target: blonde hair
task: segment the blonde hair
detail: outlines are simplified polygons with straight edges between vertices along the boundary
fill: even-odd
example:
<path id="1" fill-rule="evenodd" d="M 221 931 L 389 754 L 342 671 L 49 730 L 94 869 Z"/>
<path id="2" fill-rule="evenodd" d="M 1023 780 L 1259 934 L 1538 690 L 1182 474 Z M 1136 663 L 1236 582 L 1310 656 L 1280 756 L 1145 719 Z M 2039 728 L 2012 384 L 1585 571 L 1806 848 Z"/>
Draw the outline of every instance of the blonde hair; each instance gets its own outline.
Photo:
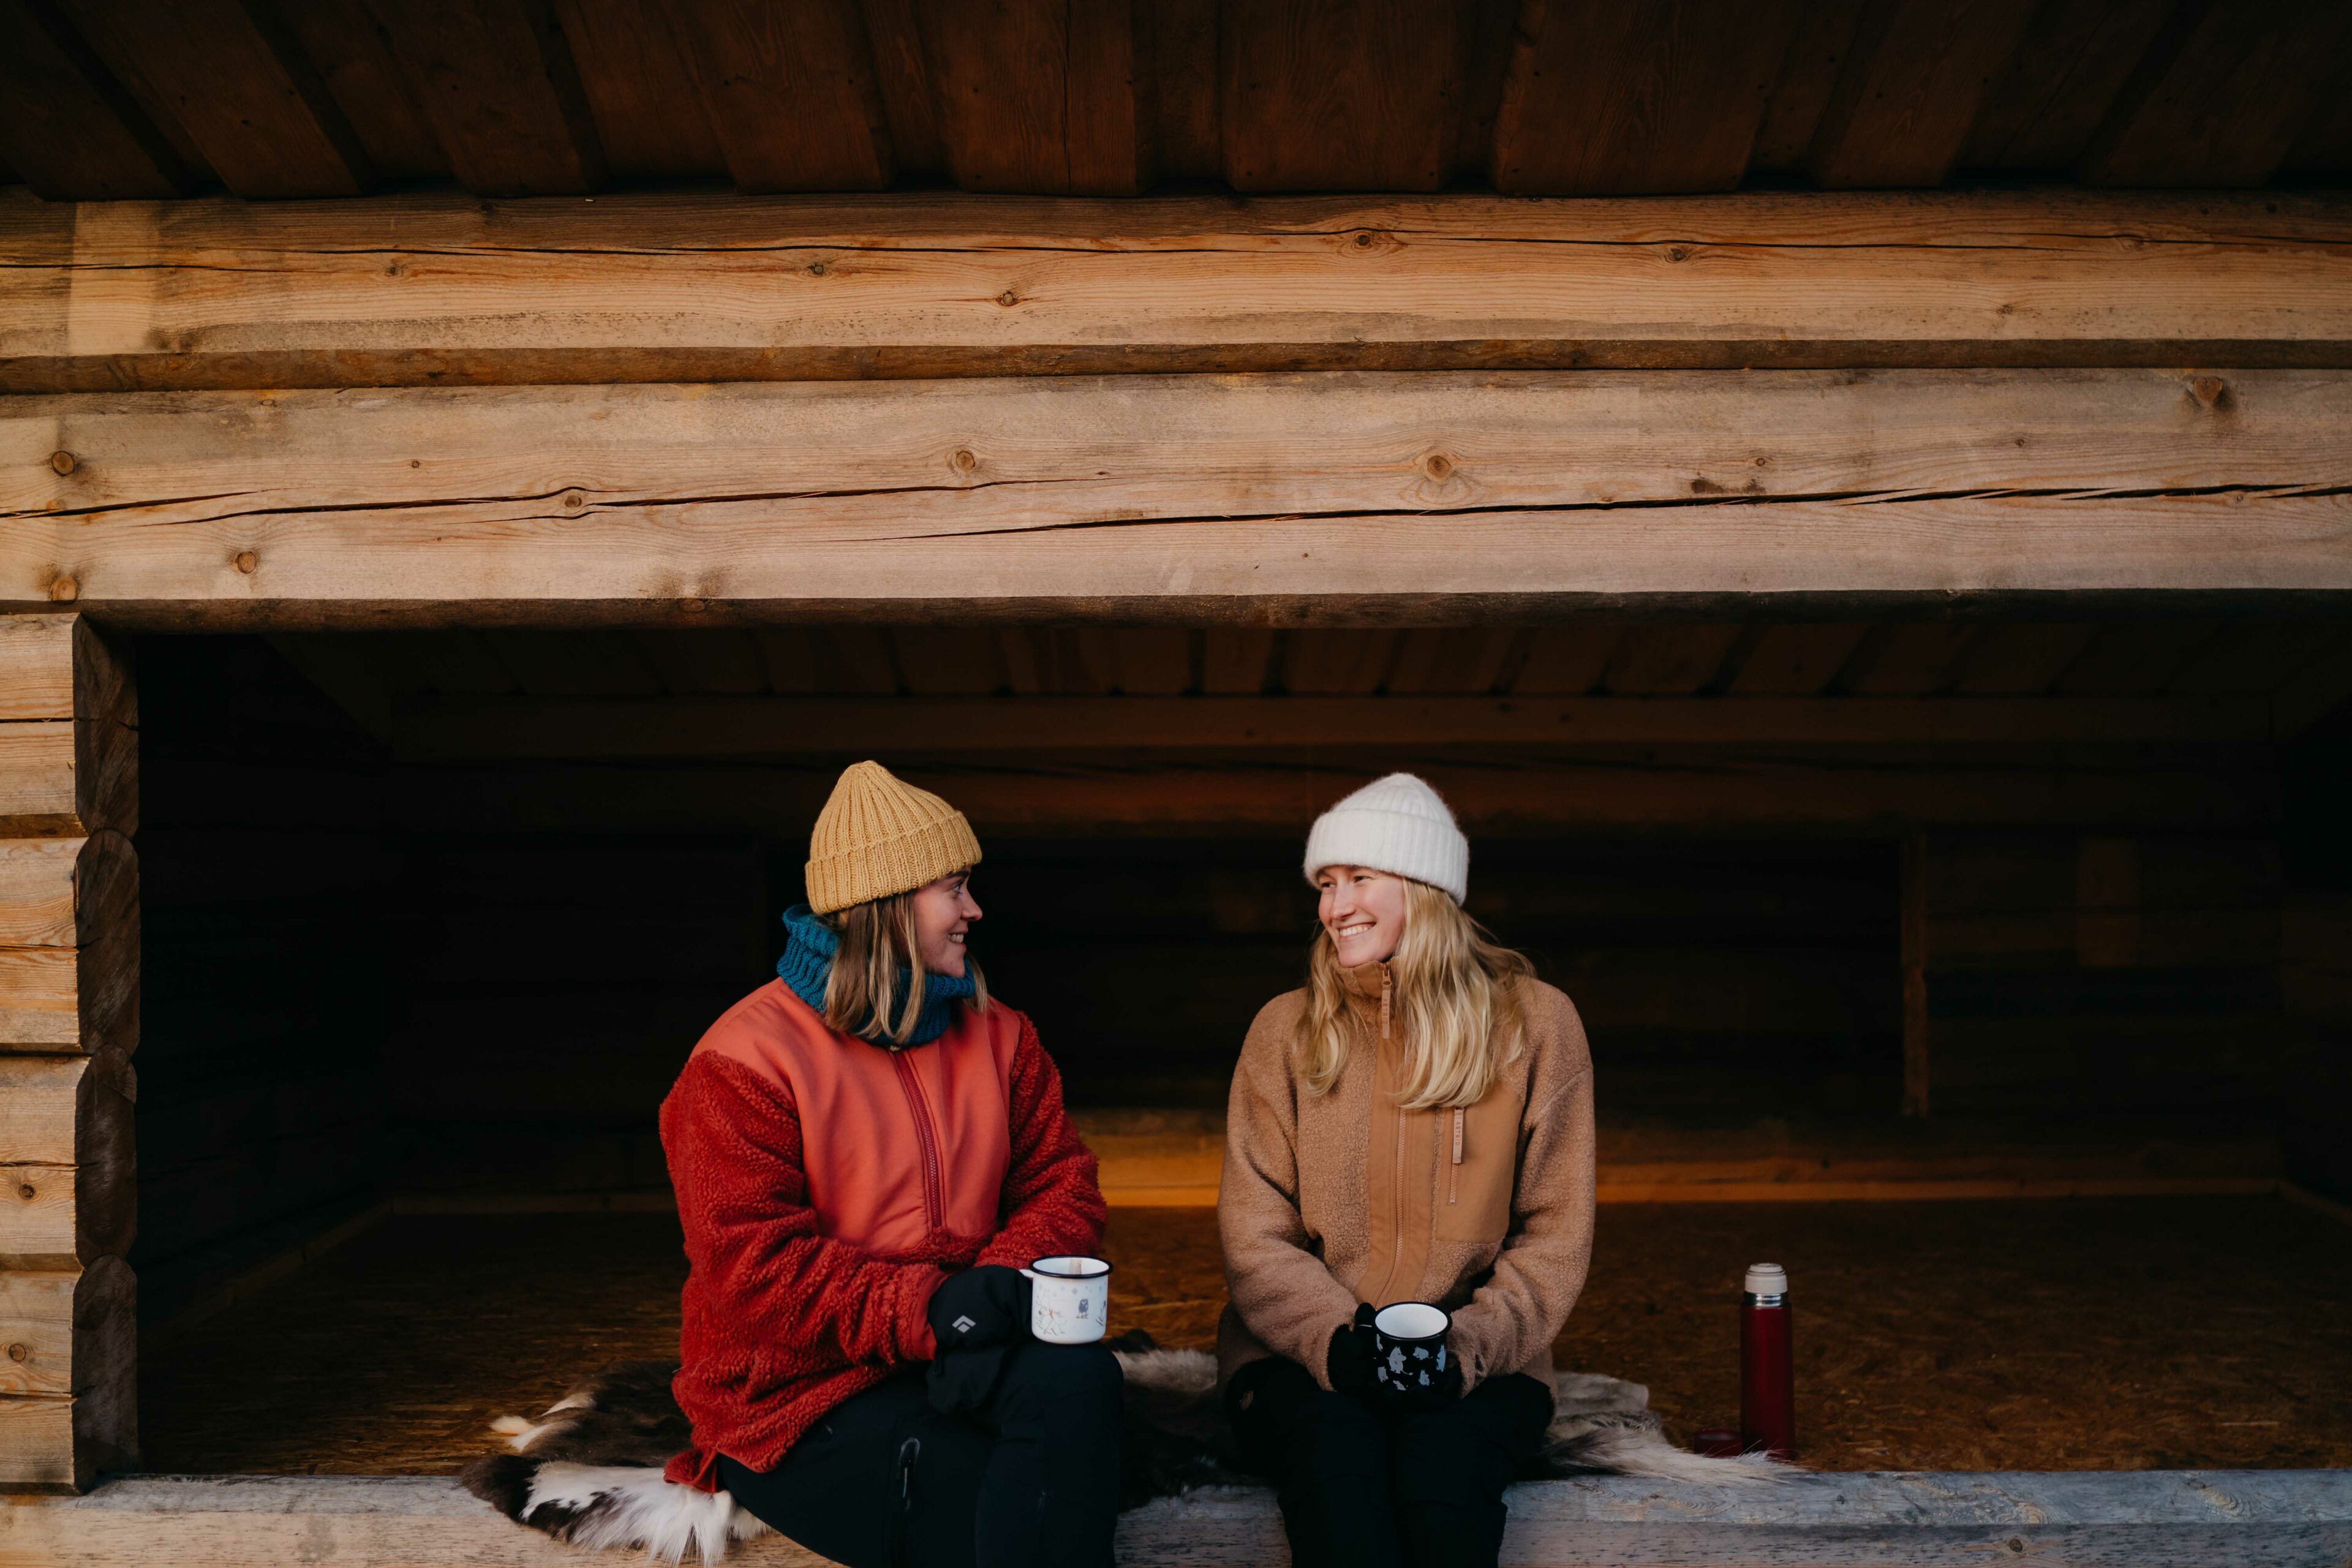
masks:
<path id="1" fill-rule="evenodd" d="M 831 1028 L 873 1041 L 906 1046 L 917 1026 L 926 993 L 927 973 L 919 953 L 913 905 L 916 889 L 856 904 L 820 918 L 837 934 L 837 948 L 826 982 L 823 1018 Z M 976 1013 L 989 1006 L 986 984 L 975 958 L 965 960 L 974 994 L 964 1004 Z"/>
<path id="2" fill-rule="evenodd" d="M 1470 1107 L 1489 1093 L 1504 1066 L 1517 1059 L 1525 1047 L 1518 983 L 1535 973 L 1525 955 L 1500 945 L 1444 891 L 1412 879 L 1400 878 L 1405 891 L 1404 927 L 1391 963 L 1394 984 L 1391 1022 L 1403 1041 L 1404 1069 L 1397 1098 L 1402 1110 Z M 1328 931 L 1318 931 L 1309 953 L 1308 998 L 1298 1026 L 1307 1089 L 1316 1095 L 1330 1092 L 1346 1067 L 1352 1026 L 1343 976 Z"/>

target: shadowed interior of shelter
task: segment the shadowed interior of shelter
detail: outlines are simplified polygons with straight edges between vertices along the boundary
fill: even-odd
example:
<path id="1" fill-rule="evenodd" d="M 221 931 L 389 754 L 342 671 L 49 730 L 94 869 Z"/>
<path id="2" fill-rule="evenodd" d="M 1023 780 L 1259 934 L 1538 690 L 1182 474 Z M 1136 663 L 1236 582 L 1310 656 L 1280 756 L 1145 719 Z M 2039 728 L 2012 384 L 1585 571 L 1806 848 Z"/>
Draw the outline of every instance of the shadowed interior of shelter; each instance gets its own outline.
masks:
<path id="1" fill-rule="evenodd" d="M 487 1407 L 556 1392 L 467 1384 L 499 1334 L 535 1347 L 513 1370 L 661 1352 L 677 1284 L 654 1110 L 700 1029 L 770 973 L 814 808 L 840 764 L 871 751 L 968 807 L 984 841 L 979 953 L 1000 994 L 1035 1016 L 1119 1203 L 1181 1203 L 1164 1257 L 1123 1216 L 1134 1321 L 1176 1344 L 1205 1335 L 1217 1289 L 1210 1215 L 1226 1076 L 1255 1009 L 1297 981 L 1314 910 L 1296 846 L 1318 805 L 1386 766 L 1418 768 L 1447 790 L 1474 838 L 1471 909 L 1580 1003 L 1600 1071 L 1606 1233 L 1633 1273 L 1604 1274 L 1570 1332 L 1591 1369 L 1656 1383 L 1677 1421 L 1706 1425 L 1721 1373 L 1685 1307 L 1762 1243 L 1821 1260 L 1857 1304 L 1932 1256 L 1948 1220 L 1986 1247 L 2005 1229 L 1939 1206 L 1699 1211 L 1656 1206 L 1675 1197 L 2139 1193 L 2105 1207 L 2017 1210 L 2021 1236 L 2079 1212 L 2100 1247 L 2288 1178 L 2341 1194 L 2344 874 L 2339 718 L 2278 737 L 2275 717 L 2352 683 L 2342 626 L 2321 622 L 1582 624 L 1470 631 L 815 627 L 683 633 L 403 633 L 144 639 L 147 939 L 140 1268 L 155 1461 L 203 1469 L 237 1450 L 200 1369 L 246 1332 L 367 1335 L 373 1311 L 408 1312 L 384 1270 L 462 1269 L 474 1236 L 514 1250 L 535 1301 L 579 1289 L 530 1332 L 503 1309 L 480 1315 L 422 1414 L 359 1414 L 349 1452 L 445 1457 Z M 2238 1451 L 2179 1438 L 2000 1436 L 1999 1421 L 1966 1439 L 1889 1435 L 1888 1463 L 2134 1464 Z M 2045 1352 L 2091 1369 L 2126 1342 L 2083 1334 L 2087 1276 L 2021 1285 Z M 1837 1462 L 1865 1464 L 1879 1392 L 1862 1392 Z M 1887 1367 L 1913 1368 L 1904 1314 L 1871 1318 Z M 314 1386 L 289 1363 L 256 1398 L 291 1410 Z M 2337 1376 L 2347 1351 L 2322 1334 L 2312 1364 Z M 2148 1354 L 2198 1361 L 2150 1321 Z M 633 1263 L 600 1273 L 601 1223 Z M 2318 1462 L 2283 1436 L 2269 1463 Z"/>

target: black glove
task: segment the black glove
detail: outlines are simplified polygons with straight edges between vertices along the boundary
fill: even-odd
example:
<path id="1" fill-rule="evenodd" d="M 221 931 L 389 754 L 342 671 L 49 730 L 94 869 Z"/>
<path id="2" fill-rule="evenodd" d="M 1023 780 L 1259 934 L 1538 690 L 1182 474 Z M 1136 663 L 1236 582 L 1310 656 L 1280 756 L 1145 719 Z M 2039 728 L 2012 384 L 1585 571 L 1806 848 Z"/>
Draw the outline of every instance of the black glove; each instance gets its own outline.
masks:
<path id="1" fill-rule="evenodd" d="M 1335 1331 L 1328 1346 L 1327 1361 L 1328 1379 L 1332 1391 L 1368 1404 L 1381 1400 L 1383 1396 L 1374 1379 L 1375 1349 L 1371 1322 L 1373 1309 L 1368 1304 L 1359 1304 L 1353 1321 Z"/>
<path id="2" fill-rule="evenodd" d="M 926 1376 L 929 1403 L 941 1414 L 974 1413 L 988 1405 L 1015 1345 L 995 1345 L 968 1350 L 943 1352 L 930 1363 Z"/>
<path id="3" fill-rule="evenodd" d="M 1018 1269 L 1000 1266 L 978 1266 L 950 1275 L 935 1289 L 926 1310 L 941 1357 L 952 1352 L 1013 1344 L 1029 1338 L 1032 1281 Z"/>

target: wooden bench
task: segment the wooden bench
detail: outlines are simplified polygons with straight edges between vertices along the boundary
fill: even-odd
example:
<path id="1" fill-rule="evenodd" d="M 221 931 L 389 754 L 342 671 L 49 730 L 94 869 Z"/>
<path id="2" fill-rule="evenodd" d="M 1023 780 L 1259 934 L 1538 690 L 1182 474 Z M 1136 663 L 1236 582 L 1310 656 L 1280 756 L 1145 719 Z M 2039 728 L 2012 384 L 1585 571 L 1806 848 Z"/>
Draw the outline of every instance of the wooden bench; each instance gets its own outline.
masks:
<path id="1" fill-rule="evenodd" d="M 1644 1568 L 1803 1563 L 1814 1568 L 2007 1563 L 2130 1564 L 2132 1568 L 2337 1568 L 2352 1552 L 2352 1470 L 1808 1474 L 1780 1488 L 1738 1489 L 1662 1484 L 1618 1478 L 1532 1483 L 1514 1489 L 1504 1563 L 1527 1568 L 1601 1563 Z M 174 1568 L 254 1568 L 295 1562 L 324 1568 L 524 1568 L 638 1561 L 631 1553 L 589 1553 L 515 1526 L 442 1477 L 157 1477 L 115 1479 L 79 1498 L 26 1498 L 0 1510 L 0 1568 L 67 1568 L 170 1563 Z M 1157 1502 L 1125 1518 L 1120 1534 L 1122 1564 L 1267 1566 L 1288 1561 L 1279 1519 L 1267 1491 L 1233 1488 Z M 729 1561 L 765 1568 L 824 1562 L 772 1536 L 739 1550 Z"/>

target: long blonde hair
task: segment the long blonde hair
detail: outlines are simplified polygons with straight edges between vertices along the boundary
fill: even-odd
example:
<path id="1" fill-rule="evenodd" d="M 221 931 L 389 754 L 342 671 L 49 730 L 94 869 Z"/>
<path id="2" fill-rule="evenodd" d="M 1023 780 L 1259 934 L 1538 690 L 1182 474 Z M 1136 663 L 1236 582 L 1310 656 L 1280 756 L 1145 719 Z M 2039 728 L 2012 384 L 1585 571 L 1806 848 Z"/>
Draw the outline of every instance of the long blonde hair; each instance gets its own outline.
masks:
<path id="1" fill-rule="evenodd" d="M 1486 1096 L 1505 1066 L 1517 1059 L 1525 1047 L 1518 983 L 1535 973 L 1525 955 L 1499 944 L 1444 891 L 1412 879 L 1402 878 L 1406 910 L 1401 940 L 1390 962 L 1394 980 L 1391 1022 L 1403 1041 L 1404 1068 L 1398 1101 L 1404 1110 L 1468 1107 Z M 1298 1025 L 1307 1086 L 1313 1094 L 1329 1093 L 1346 1067 L 1352 1026 L 1345 984 L 1329 933 L 1319 929 L 1310 951 L 1308 998 Z"/>
<path id="2" fill-rule="evenodd" d="M 913 890 L 852 906 L 820 918 L 836 933 L 837 948 L 826 982 L 824 1017 L 829 1027 L 873 1041 L 907 1045 L 917 1026 L 927 989 L 927 973 L 919 950 L 913 906 Z M 965 1005 L 974 1011 L 985 1011 L 989 1005 L 985 982 L 975 958 L 966 957 L 966 973 L 974 993 Z"/>

